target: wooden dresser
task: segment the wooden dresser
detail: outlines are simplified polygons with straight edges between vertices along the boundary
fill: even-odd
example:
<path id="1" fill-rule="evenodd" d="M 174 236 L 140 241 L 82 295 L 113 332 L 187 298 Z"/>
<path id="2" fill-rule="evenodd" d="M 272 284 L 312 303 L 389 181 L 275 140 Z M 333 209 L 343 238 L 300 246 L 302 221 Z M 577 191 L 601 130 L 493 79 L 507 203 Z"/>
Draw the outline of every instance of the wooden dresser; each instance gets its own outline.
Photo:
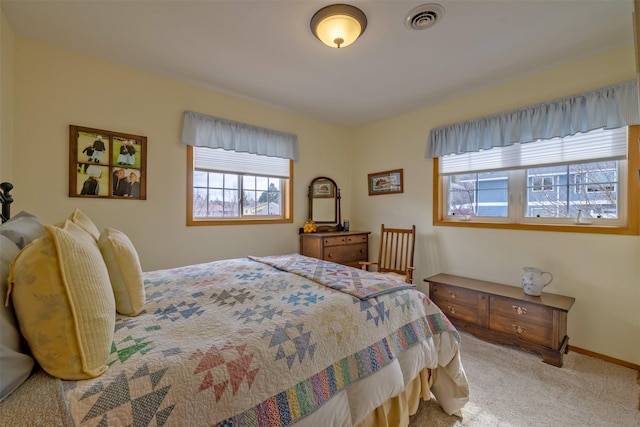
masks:
<path id="1" fill-rule="evenodd" d="M 567 330 L 567 314 L 576 299 L 570 297 L 546 293 L 538 297 L 524 294 L 522 288 L 445 274 L 439 274 L 423 280 L 430 284 L 429 296 L 431 300 L 438 305 L 456 327 L 484 340 L 517 346 L 541 354 L 544 362 L 560 367 L 563 363 L 563 355 L 567 352 L 569 338 L 566 334 Z"/>
<path id="2" fill-rule="evenodd" d="M 359 261 L 368 261 L 368 236 L 371 232 L 351 231 L 348 232 L 343 231 L 339 232 L 300 233 L 300 254 L 307 256 L 351 266 L 357 268 L 361 268 Z"/>

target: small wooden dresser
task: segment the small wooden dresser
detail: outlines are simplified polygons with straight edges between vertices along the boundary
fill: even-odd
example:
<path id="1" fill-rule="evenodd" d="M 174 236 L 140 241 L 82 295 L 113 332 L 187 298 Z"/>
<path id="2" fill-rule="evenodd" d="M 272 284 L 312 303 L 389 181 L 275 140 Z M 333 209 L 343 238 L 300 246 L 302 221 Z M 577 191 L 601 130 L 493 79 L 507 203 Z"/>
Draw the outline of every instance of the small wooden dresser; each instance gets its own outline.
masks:
<path id="1" fill-rule="evenodd" d="M 359 261 L 368 261 L 368 236 L 370 232 L 353 231 L 334 232 L 300 233 L 300 254 L 307 256 L 338 263 L 358 268 L 361 268 Z"/>
<path id="2" fill-rule="evenodd" d="M 429 296 L 431 300 L 436 303 L 458 329 L 466 331 L 484 340 L 517 346 L 541 354 L 544 362 L 557 366 L 562 366 L 564 353 L 568 350 L 567 321 L 567 314 L 576 299 L 570 297 L 546 293 L 539 296 L 531 296 L 524 294 L 522 288 L 445 274 L 439 274 L 423 280 L 430 284 Z"/>

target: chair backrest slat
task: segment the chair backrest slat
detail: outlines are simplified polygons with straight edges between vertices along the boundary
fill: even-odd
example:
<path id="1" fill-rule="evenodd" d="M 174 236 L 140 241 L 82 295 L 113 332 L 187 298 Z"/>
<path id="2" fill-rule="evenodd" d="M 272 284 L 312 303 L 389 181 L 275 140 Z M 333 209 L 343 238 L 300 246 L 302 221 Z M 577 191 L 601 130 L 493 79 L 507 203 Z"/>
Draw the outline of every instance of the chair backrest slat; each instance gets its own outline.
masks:
<path id="1" fill-rule="evenodd" d="M 386 228 L 382 223 L 380 238 L 380 248 L 378 256 L 378 271 L 383 272 L 393 272 L 399 274 L 405 275 L 409 267 L 413 267 L 414 252 L 415 244 L 415 224 L 411 229 L 391 228 Z"/>

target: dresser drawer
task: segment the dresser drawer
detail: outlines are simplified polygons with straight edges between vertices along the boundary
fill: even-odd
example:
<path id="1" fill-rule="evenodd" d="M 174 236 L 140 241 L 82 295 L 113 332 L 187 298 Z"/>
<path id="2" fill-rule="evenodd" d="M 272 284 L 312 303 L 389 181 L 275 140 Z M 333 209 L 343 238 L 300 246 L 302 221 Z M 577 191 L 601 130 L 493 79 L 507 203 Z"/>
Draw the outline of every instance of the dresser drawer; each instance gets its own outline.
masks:
<path id="1" fill-rule="evenodd" d="M 430 283 L 431 295 L 441 301 L 445 301 L 453 303 L 457 305 L 463 305 L 473 307 L 477 306 L 479 296 L 485 296 L 478 292 L 470 290 L 444 285 L 437 283 Z"/>
<path id="2" fill-rule="evenodd" d="M 346 243 L 348 244 L 367 243 L 368 241 L 368 235 L 364 234 L 360 235 L 347 236 L 346 239 Z"/>
<path id="3" fill-rule="evenodd" d="M 333 246 L 343 245 L 347 244 L 347 237 L 345 236 L 340 236 L 336 237 L 327 237 L 323 238 L 323 241 L 324 247 Z"/>
<path id="4" fill-rule="evenodd" d="M 368 237 L 365 233 L 364 235 L 343 236 L 331 237 L 327 237 L 323 239 L 324 246 L 327 247 L 332 246 L 347 245 L 363 243 L 368 243 Z"/>
<path id="5" fill-rule="evenodd" d="M 493 295 L 490 297 L 491 313 L 533 323 L 547 322 L 550 324 L 552 316 L 552 310 L 550 307 L 528 303 L 524 301 L 516 300 Z"/>
<path id="6" fill-rule="evenodd" d="M 345 263 L 359 261 L 367 261 L 368 247 L 366 243 L 358 243 L 360 244 L 355 244 L 330 247 L 325 247 L 324 260 L 341 263 Z"/>
<path id="7" fill-rule="evenodd" d="M 357 268 L 361 268 L 359 261 L 368 261 L 368 232 L 352 231 L 354 232 L 336 232 L 300 233 L 300 253 L 303 255 L 346 265 Z"/>
<path id="8" fill-rule="evenodd" d="M 486 295 L 482 293 L 435 283 L 430 283 L 430 299 L 455 323 L 456 319 L 472 324 L 484 327 L 487 327 L 487 304 L 488 300 Z"/>
<path id="9" fill-rule="evenodd" d="M 432 300 L 445 314 L 455 325 L 455 320 L 457 319 L 471 324 L 480 325 L 479 319 L 481 318 L 481 314 L 477 307 L 464 306 L 456 304 L 450 301 L 439 301 L 437 298 Z"/>
<path id="10" fill-rule="evenodd" d="M 490 296 L 490 329 L 494 331 L 522 339 L 548 347 L 554 347 L 552 332 L 553 332 L 553 310 L 548 307 L 496 296 Z"/>

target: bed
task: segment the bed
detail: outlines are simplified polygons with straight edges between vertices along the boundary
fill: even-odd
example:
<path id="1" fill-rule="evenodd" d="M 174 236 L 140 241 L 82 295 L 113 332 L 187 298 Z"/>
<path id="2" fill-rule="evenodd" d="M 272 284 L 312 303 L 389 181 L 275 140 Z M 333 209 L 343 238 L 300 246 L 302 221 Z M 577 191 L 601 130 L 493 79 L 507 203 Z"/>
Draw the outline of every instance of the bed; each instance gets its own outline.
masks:
<path id="1" fill-rule="evenodd" d="M 93 426 L 122 425 L 205 426 L 407 426 L 420 401 L 434 397 L 446 413 L 459 415 L 469 396 L 468 384 L 459 353 L 460 336 L 439 308 L 413 286 L 389 280 L 382 275 L 294 254 L 231 259 L 142 273 L 134 247 L 124 233 L 107 227 L 101 232 L 88 216 L 77 209 L 60 224 L 47 225 L 31 214 L 21 212 L 0 227 L 4 264 L 9 257 L 11 266 L 2 270 L 7 299 L 20 339 L 1 351 L 32 362 L 18 364 L 25 373 L 16 377 L 0 404 L 0 418 L 31 424 Z M 18 250 L 5 254 L 9 238 L 19 242 Z M 32 408 L 38 390 L 49 398 Z M 31 223 L 36 231 L 14 226 L 15 222 Z M 23 230 L 26 236 L 17 237 L 15 227 Z M 11 200 L 3 191 L 2 201 Z M 3 332 L 12 325 L 2 324 Z"/>

